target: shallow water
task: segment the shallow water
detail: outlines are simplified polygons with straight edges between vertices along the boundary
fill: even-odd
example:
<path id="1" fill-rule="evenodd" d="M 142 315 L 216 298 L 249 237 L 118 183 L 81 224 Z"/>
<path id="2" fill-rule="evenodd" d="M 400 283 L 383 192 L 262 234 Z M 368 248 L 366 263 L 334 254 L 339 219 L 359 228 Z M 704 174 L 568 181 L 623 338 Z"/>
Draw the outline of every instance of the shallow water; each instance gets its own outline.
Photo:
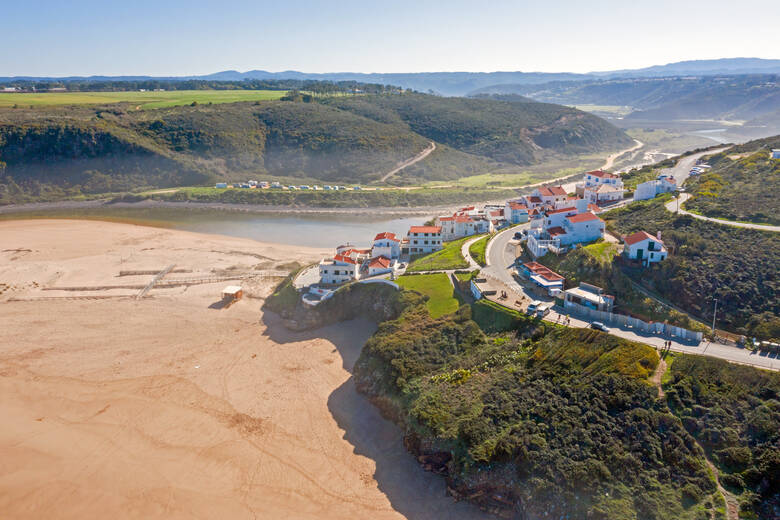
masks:
<path id="1" fill-rule="evenodd" d="M 419 225 L 431 217 L 417 216 L 400 216 L 384 215 L 373 217 L 362 214 L 286 214 L 250 213 L 207 209 L 163 208 L 110 208 L 102 207 L 64 210 L 45 210 L 16 213 L 2 216 L 2 218 L 82 218 L 115 221 L 163 227 L 188 231 L 241 237 L 266 242 L 317 247 L 335 247 L 347 242 L 368 246 L 377 233 L 386 231 L 405 236 L 410 225 Z"/>

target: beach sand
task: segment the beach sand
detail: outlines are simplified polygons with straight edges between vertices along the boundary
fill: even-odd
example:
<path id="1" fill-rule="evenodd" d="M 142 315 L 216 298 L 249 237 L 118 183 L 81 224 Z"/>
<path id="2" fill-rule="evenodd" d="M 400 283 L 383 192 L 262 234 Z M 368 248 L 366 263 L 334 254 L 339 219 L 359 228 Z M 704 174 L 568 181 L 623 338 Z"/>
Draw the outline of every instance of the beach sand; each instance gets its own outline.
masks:
<path id="1" fill-rule="evenodd" d="M 313 263 L 328 252 L 308 248 L 265 244 L 249 240 L 95 221 L 36 220 L 0 222 L 0 518 L 290 518 L 478 518 L 482 513 L 447 496 L 443 479 L 424 471 L 403 448 L 401 432 L 355 391 L 350 371 L 375 324 L 358 320 L 304 333 L 292 333 L 280 326 L 277 316 L 260 311 L 263 299 L 279 281 L 278 271 L 291 269 L 290 262 Z M 220 291 L 228 282 L 153 288 L 144 299 L 134 297 L 153 275 L 118 276 L 119 270 L 160 270 L 173 263 L 177 269 L 162 280 L 223 276 L 227 273 L 268 273 L 238 282 L 245 288 L 245 298 L 221 309 Z M 116 286 L 132 287 L 95 290 L 43 290 L 49 288 Z"/>

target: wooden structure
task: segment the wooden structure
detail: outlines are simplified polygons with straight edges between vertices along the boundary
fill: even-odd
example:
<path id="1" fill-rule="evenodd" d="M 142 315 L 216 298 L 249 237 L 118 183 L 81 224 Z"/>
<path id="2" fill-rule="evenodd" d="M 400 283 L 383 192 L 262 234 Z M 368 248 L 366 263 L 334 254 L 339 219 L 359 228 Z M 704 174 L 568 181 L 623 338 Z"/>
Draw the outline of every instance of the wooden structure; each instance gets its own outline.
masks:
<path id="1" fill-rule="evenodd" d="M 241 286 L 235 286 L 231 285 L 226 287 L 222 291 L 222 299 L 226 301 L 235 301 L 241 299 L 242 295 L 243 295 L 243 291 Z"/>

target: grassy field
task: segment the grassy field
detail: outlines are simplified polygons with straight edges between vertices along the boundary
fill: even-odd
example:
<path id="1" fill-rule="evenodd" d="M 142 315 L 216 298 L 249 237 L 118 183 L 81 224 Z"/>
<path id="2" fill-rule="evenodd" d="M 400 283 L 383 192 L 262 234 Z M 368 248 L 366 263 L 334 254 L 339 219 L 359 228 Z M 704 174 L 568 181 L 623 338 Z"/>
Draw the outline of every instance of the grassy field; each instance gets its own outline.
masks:
<path id="1" fill-rule="evenodd" d="M 441 273 L 434 274 L 407 276 L 401 276 L 396 281 L 399 285 L 407 289 L 413 290 L 429 297 L 426 305 L 431 317 L 436 318 L 456 311 L 459 306 L 459 302 L 454 296 L 454 288 L 448 279 L 448 275 Z"/>
<path id="2" fill-rule="evenodd" d="M 124 102 L 135 103 L 144 110 L 191 104 L 228 103 L 243 101 L 279 100 L 287 91 L 261 90 L 181 90 L 179 91 L 149 92 L 132 91 L 114 92 L 70 92 L 48 93 L 0 93 L 0 107 L 9 108 L 15 105 L 29 107 L 63 105 L 103 104 L 120 103 Z"/>
<path id="3" fill-rule="evenodd" d="M 612 243 L 604 241 L 602 242 L 591 244 L 584 247 L 583 250 L 599 262 L 599 264 L 606 264 L 611 263 L 612 259 L 618 254 L 618 249 L 616 245 Z"/>
<path id="4" fill-rule="evenodd" d="M 464 242 L 473 237 L 466 237 L 461 239 L 445 243 L 442 250 L 423 256 L 418 257 L 412 260 L 407 270 L 409 272 L 415 272 L 435 270 L 444 270 L 468 268 L 470 266 L 461 253 L 461 248 Z"/>
<path id="5" fill-rule="evenodd" d="M 469 252 L 471 256 L 479 265 L 484 267 L 486 264 L 485 256 L 486 248 L 488 241 L 490 237 L 486 236 L 471 244 L 469 248 Z"/>

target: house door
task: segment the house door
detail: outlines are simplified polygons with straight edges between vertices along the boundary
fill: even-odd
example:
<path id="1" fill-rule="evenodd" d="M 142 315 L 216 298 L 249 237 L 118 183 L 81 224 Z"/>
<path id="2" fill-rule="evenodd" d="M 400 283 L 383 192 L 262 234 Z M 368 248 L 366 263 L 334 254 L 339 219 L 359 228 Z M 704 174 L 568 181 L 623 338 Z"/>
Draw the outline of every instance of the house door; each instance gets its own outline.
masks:
<path id="1" fill-rule="evenodd" d="M 643 250 L 638 248 L 636 258 L 640 260 L 643 258 Z"/>

